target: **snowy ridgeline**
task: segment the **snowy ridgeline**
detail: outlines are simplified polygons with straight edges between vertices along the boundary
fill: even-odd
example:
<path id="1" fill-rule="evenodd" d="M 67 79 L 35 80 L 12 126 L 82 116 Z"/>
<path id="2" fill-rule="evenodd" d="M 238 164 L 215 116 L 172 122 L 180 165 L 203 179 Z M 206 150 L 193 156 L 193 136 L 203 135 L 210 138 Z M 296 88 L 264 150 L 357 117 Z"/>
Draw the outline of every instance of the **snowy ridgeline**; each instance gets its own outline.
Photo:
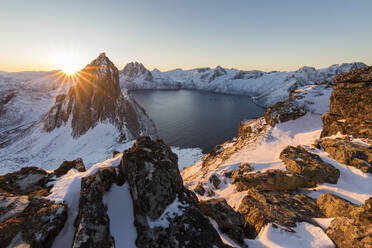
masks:
<path id="1" fill-rule="evenodd" d="M 269 106 L 279 101 L 287 98 L 290 91 L 306 84 L 316 84 L 325 81 L 332 82 L 334 76 L 344 72 L 365 67 L 365 63 L 346 63 L 338 65 L 336 64 L 326 68 L 316 69 L 313 67 L 303 67 L 295 71 L 287 72 L 283 72 L 277 71 L 267 72 L 255 70 L 247 71 L 223 68 L 219 66 L 213 69 L 209 68 L 201 68 L 189 70 L 178 69 L 169 71 L 162 72 L 156 69 L 151 72 L 145 68 L 142 64 L 136 62 L 130 63 L 120 71 L 120 84 L 122 89 L 125 88 L 132 90 L 139 89 L 192 89 L 231 94 L 238 94 L 249 95 L 258 104 L 262 106 Z"/>
<path id="2" fill-rule="evenodd" d="M 303 145 L 319 156 L 324 161 L 332 165 L 341 172 L 337 184 L 325 183 L 320 184 L 313 188 L 300 191 L 316 200 L 322 193 L 330 193 L 343 198 L 355 204 L 360 205 L 372 195 L 372 174 L 363 172 L 358 169 L 341 163 L 331 158 L 324 150 L 316 149 L 312 146 L 315 140 L 319 139 L 322 128 L 322 115 L 329 111 L 329 100 L 332 91 L 332 87 L 311 85 L 300 88 L 295 92 L 303 94 L 303 98 L 297 100 L 298 104 L 306 106 L 307 114 L 297 119 L 278 124 L 265 130 L 263 135 L 258 137 L 255 141 L 248 143 L 241 148 L 227 155 L 225 160 L 217 159 L 207 169 L 202 160 L 181 172 L 185 186 L 194 191 L 199 184 L 204 185 L 205 190 L 213 188 L 214 195 L 198 195 L 199 200 L 207 200 L 213 198 L 224 198 L 231 207 L 238 211 L 243 199 L 247 195 L 246 191 L 237 192 L 231 178 L 226 175 L 239 169 L 240 165 L 247 164 L 251 165 L 253 169 L 252 173 L 259 171 L 263 172 L 276 169 L 287 171 L 286 166 L 280 158 L 281 151 L 288 145 L 292 146 Z M 304 222 L 299 222 L 293 232 L 288 232 L 285 227 L 269 224 L 264 227 L 255 240 L 245 240 L 249 247 L 335 247 L 332 240 L 324 233 L 332 219 L 326 218 L 314 218 L 320 227 Z M 220 151 L 226 151 L 237 145 L 235 139 L 221 145 Z M 210 179 L 214 174 L 222 181 L 218 189 L 214 187 Z M 227 235 L 220 232 L 221 236 L 226 243 L 238 247 Z M 370 146 L 356 138 L 353 142 L 360 143 Z"/>

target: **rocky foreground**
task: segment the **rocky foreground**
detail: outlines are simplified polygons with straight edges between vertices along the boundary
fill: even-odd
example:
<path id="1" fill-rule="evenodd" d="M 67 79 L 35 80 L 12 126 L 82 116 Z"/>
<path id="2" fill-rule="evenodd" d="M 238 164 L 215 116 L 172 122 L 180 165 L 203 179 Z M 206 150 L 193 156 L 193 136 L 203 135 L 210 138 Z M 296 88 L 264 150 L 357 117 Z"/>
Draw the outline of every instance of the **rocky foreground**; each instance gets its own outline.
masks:
<path id="1" fill-rule="evenodd" d="M 82 160 L 65 161 L 54 171 L 46 171 L 36 167 L 25 167 L 18 171 L 0 176 L 0 247 L 209 247 L 268 247 L 296 245 L 302 247 L 372 247 L 372 145 L 371 112 L 372 68 L 368 67 L 335 77 L 333 87 L 327 83 L 300 88 L 293 92 L 288 100 L 273 105 L 262 118 L 241 123 L 238 137 L 219 146 L 212 152 L 204 156 L 202 161 L 180 172 L 178 168 L 178 158 L 163 141 L 141 136 L 133 146 L 122 153 L 115 153 L 113 158 L 98 164 L 87 170 Z M 113 201 L 121 206 L 114 206 Z"/>

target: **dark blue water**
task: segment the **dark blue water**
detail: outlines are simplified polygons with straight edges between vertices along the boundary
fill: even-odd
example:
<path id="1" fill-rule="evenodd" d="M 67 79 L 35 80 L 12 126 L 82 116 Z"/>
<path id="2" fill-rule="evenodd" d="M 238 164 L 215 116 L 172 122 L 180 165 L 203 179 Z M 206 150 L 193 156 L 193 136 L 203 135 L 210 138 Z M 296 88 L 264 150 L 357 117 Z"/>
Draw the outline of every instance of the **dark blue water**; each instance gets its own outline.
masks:
<path id="1" fill-rule="evenodd" d="M 156 124 L 160 137 L 169 145 L 181 147 L 199 147 L 205 152 L 211 151 L 215 145 L 220 144 L 233 137 L 237 136 L 239 122 L 244 119 L 257 117 L 263 115 L 266 110 L 256 105 L 246 96 L 238 96 L 190 90 L 140 90 L 131 92 L 137 101 L 146 111 L 149 116 Z"/>

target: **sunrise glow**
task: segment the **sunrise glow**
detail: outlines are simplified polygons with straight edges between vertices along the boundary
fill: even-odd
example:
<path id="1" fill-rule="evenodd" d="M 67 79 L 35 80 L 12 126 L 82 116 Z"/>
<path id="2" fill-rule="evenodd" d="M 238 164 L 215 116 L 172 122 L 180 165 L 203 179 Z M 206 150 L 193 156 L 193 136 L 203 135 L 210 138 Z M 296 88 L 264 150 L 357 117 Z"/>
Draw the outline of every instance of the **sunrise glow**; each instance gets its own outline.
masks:
<path id="1" fill-rule="evenodd" d="M 63 50 L 56 53 L 54 58 L 56 67 L 63 71 L 64 73 L 68 75 L 72 75 L 74 74 L 83 68 L 86 62 L 83 57 L 77 51 L 68 49 L 61 49 Z"/>

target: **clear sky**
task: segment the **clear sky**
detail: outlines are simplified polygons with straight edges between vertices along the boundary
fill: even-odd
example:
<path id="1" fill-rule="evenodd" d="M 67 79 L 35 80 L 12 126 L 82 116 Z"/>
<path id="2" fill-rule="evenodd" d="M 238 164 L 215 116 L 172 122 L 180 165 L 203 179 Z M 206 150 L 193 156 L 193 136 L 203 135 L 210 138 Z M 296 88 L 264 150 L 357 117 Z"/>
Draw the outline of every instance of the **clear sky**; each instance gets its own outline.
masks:
<path id="1" fill-rule="evenodd" d="M 0 5 L 0 70 L 11 71 L 60 69 L 63 63 L 74 63 L 81 68 L 104 51 L 120 70 L 129 61 L 139 61 L 150 69 L 157 68 L 164 70 L 179 68 L 189 68 L 220 65 L 228 68 L 274 70 L 292 70 L 304 65 L 323 67 L 336 63 L 360 61 L 372 65 L 372 0 L 305 0 L 271 0 L 250 1 L 246 0 L 213 0 L 153 0 L 149 1 L 101 0 L 72 1 L 36 0 L 1 0 Z"/>

